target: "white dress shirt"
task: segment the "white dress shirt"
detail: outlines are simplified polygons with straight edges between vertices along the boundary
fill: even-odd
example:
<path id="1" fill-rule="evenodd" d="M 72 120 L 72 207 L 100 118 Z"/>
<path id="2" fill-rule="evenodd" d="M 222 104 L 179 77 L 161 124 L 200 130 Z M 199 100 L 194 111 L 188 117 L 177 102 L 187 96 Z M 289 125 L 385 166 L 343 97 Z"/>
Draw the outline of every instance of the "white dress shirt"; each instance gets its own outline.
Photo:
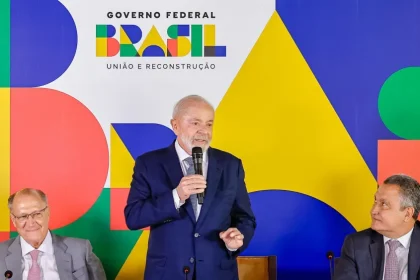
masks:
<path id="1" fill-rule="evenodd" d="M 38 256 L 38 263 L 40 267 L 41 271 L 41 279 L 46 280 L 60 280 L 59 276 L 56 262 L 54 254 L 54 249 L 52 243 L 52 238 L 50 232 L 48 231 L 46 238 L 38 249 L 40 252 Z M 21 236 L 20 241 L 21 245 L 22 253 L 23 280 L 27 280 L 29 270 L 32 264 L 32 259 L 30 255 L 31 251 L 35 250 L 32 246 L 25 241 Z"/>
<path id="2" fill-rule="evenodd" d="M 396 250 L 396 253 L 398 261 L 399 276 L 399 280 L 407 280 L 408 278 L 408 257 L 411 238 L 411 237 L 413 230 L 412 228 L 408 233 L 401 237 L 397 239 L 401 244 Z M 386 242 L 391 239 L 385 236 L 382 237 L 384 237 L 385 253 L 384 271 L 385 272 L 385 267 L 388 254 L 390 249 L 388 244 Z M 384 273 L 383 274 L 383 278 L 381 279 L 384 279 Z"/>
<path id="3" fill-rule="evenodd" d="M 179 145 L 178 141 L 175 142 L 175 147 L 184 176 L 186 176 L 189 167 L 188 165 L 184 160 L 191 156 Z M 208 166 L 208 162 L 207 149 L 203 154 L 203 161 L 202 165 L 203 175 L 205 179 L 207 176 Z M 173 194 L 175 205 L 175 206 L 178 210 L 185 202 L 180 201 L 180 199 L 176 189 L 173 189 Z M 197 217 L 199 216 L 201 209 L 201 205 L 199 205 L 197 200 Z"/>

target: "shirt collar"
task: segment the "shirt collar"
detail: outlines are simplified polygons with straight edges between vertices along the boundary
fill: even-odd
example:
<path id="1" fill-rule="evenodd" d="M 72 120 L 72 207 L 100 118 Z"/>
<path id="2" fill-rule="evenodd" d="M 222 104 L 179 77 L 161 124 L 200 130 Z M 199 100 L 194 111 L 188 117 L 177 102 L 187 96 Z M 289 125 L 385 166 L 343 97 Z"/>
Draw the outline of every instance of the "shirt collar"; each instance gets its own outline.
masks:
<path id="1" fill-rule="evenodd" d="M 186 158 L 191 157 L 180 145 L 177 139 L 175 142 L 175 148 L 178 156 L 181 162 L 185 160 Z M 203 162 L 206 162 L 207 160 L 207 149 L 203 154 Z"/>
<path id="2" fill-rule="evenodd" d="M 40 251 L 47 254 L 53 255 L 54 251 L 53 250 L 52 241 L 52 237 L 50 232 L 49 230 L 46 236 L 46 237 L 39 248 L 37 249 Z M 32 251 L 36 249 L 34 248 L 20 236 L 21 247 L 22 251 L 22 256 L 24 256 L 31 252 Z"/>
<path id="3" fill-rule="evenodd" d="M 397 239 L 404 247 L 405 248 L 409 248 L 411 239 L 411 237 L 414 227 L 408 232 L 408 233 L 404 235 Z M 384 243 L 385 245 L 387 241 L 391 239 L 391 238 L 384 236 L 383 235 L 384 239 Z"/>

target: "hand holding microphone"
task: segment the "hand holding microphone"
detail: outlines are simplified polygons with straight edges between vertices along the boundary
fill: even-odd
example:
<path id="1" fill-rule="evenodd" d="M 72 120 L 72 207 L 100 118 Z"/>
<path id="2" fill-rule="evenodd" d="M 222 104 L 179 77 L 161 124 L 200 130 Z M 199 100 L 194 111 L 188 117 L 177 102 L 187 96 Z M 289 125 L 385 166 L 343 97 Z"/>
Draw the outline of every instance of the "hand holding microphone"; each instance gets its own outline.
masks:
<path id="1" fill-rule="evenodd" d="M 182 202 L 183 200 L 183 202 L 191 196 L 189 195 L 203 193 L 206 187 L 206 181 L 203 175 L 189 175 L 182 178 L 177 188 L 176 189 L 179 197 Z"/>
<path id="2" fill-rule="evenodd" d="M 203 166 L 203 153 L 201 147 L 194 147 L 192 150 L 192 156 L 194 168 L 195 175 L 188 175 L 183 177 L 176 189 L 179 197 L 181 201 L 185 202 L 185 200 L 189 198 L 191 194 L 197 194 L 198 203 L 203 205 L 204 196 L 204 192 L 207 185 L 206 179 L 204 178 L 203 173 L 202 164 Z"/>

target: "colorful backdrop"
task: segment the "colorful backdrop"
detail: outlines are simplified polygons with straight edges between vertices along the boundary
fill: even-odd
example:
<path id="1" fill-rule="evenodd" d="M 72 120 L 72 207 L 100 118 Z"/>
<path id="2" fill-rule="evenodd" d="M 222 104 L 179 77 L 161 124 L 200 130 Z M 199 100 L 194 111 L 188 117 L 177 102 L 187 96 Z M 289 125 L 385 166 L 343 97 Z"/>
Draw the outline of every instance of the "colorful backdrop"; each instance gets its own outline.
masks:
<path id="1" fill-rule="evenodd" d="M 393 173 L 402 172 L 419 178 L 420 134 L 420 82 L 420 6 L 417 0 L 394 1 L 278 0 L 151 1 L 71 0 L 1 0 L 0 8 L 0 239 L 4 240 L 17 235 L 9 219 L 6 200 L 11 193 L 25 187 L 41 188 L 49 195 L 52 214 L 50 228 L 59 234 L 90 239 L 96 253 L 104 264 L 109 279 L 142 279 L 149 230 L 127 231 L 123 215 L 135 158 L 144 152 L 169 145 L 175 137 L 169 126 L 172 107 L 177 100 L 188 94 L 201 94 L 217 107 L 213 146 L 229 151 L 242 159 L 245 166 L 247 186 L 258 223 L 254 239 L 243 255 L 278 255 L 278 279 L 328 279 L 329 269 L 326 252 L 331 250 L 338 256 L 345 235 L 369 226 L 369 212 L 377 182 Z"/>

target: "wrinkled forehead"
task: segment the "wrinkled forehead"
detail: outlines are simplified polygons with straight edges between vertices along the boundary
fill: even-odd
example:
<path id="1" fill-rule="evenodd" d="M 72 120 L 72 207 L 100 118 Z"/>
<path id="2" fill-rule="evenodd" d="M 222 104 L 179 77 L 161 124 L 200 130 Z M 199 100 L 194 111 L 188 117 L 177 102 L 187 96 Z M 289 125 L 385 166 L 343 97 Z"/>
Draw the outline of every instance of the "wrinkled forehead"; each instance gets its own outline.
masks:
<path id="1" fill-rule="evenodd" d="M 387 200 L 395 199 L 399 199 L 400 197 L 400 186 L 396 185 L 390 185 L 384 184 L 379 186 L 375 194 L 376 199 L 389 199 Z"/>
<path id="2" fill-rule="evenodd" d="M 29 213 L 43 209 L 46 205 L 46 204 L 39 195 L 18 195 L 14 198 L 12 206 L 12 210 L 15 214 L 22 213 Z"/>
<path id="3" fill-rule="evenodd" d="M 212 107 L 205 103 L 196 103 L 194 106 L 194 104 L 190 106 L 184 108 L 180 113 L 181 116 L 185 118 L 194 119 L 194 118 L 199 119 L 205 121 L 213 120 L 214 118 L 214 111 Z"/>

